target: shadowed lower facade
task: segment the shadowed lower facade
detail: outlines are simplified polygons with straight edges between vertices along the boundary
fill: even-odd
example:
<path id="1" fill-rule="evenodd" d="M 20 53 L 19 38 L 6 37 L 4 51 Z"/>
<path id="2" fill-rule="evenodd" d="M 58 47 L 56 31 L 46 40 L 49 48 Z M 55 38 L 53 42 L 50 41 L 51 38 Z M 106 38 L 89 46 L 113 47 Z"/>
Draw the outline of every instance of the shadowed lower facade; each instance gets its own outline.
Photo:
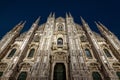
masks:
<path id="1" fill-rule="evenodd" d="M 66 14 L 66 18 L 62 18 L 62 17 L 55 18 L 55 14 L 51 13 L 48 17 L 46 23 L 39 25 L 38 24 L 40 20 L 40 18 L 39 18 L 34 22 L 29 30 L 25 32 L 20 34 L 20 32 L 24 26 L 26 22 L 21 22 L 18 24 L 4 36 L 3 37 L 0 41 L 0 79 L 3 80 L 120 80 L 120 42 L 118 38 L 102 24 L 100 22 L 96 23 L 96 25 L 100 31 L 101 35 L 91 30 L 89 26 L 82 17 L 81 20 L 82 24 L 79 24 L 75 23 L 71 14 Z"/>

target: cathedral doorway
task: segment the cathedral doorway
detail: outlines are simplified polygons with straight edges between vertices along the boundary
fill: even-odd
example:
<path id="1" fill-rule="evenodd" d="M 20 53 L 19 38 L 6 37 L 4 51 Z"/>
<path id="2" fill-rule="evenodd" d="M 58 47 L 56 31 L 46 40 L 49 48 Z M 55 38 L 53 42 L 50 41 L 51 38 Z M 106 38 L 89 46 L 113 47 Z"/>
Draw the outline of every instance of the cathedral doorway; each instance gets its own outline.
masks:
<path id="1" fill-rule="evenodd" d="M 54 75 L 53 80 L 66 80 L 66 72 L 65 65 L 62 63 L 57 63 L 54 68 Z"/>

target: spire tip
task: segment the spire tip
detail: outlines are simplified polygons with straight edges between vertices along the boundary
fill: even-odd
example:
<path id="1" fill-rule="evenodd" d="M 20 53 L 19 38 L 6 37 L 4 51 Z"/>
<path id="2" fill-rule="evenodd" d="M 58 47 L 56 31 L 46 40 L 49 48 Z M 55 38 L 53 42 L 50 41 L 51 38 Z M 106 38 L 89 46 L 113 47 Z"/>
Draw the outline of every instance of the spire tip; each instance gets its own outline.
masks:
<path id="1" fill-rule="evenodd" d="M 38 24 L 40 20 L 40 15 L 35 22 L 37 24 Z"/>

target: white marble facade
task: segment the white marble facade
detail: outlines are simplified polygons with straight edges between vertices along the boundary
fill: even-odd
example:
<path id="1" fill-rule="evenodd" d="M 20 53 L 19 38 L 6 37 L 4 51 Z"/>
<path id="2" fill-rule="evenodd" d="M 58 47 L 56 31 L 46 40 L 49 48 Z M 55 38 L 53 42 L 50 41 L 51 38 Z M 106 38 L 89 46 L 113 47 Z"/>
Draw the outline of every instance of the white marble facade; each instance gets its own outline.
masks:
<path id="1" fill-rule="evenodd" d="M 73 18 L 70 13 L 66 14 L 66 18 L 61 17 L 55 18 L 55 14 L 51 13 L 47 19 L 46 23 L 39 25 L 40 17 L 36 20 L 28 31 L 20 34 L 20 32 L 25 25 L 26 22 L 21 22 L 18 24 L 1 39 L 0 44 L 0 79 L 3 80 L 120 80 L 120 42 L 118 38 L 101 23 L 99 22 L 95 24 L 98 28 L 101 34 L 99 34 L 91 30 L 89 26 L 82 17 L 81 20 L 82 24 L 79 24 L 75 23 Z"/>

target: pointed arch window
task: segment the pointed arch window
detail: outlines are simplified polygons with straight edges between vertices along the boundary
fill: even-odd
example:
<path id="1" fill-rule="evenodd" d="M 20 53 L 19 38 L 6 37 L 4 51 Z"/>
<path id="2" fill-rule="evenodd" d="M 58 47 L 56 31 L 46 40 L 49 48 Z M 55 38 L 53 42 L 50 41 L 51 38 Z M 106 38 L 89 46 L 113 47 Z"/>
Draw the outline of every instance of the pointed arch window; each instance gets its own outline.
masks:
<path id="1" fill-rule="evenodd" d="M 92 74 L 93 80 L 102 80 L 101 75 L 97 72 L 93 72 Z"/>
<path id="2" fill-rule="evenodd" d="M 7 57 L 9 58 L 13 57 L 13 56 L 15 53 L 17 49 L 15 47 L 14 50 L 13 48 Z"/>
<path id="3" fill-rule="evenodd" d="M 92 55 L 89 49 L 85 49 L 85 53 L 88 58 L 92 58 Z"/>
<path id="4" fill-rule="evenodd" d="M 17 80 L 26 80 L 27 76 L 27 72 L 21 72 L 18 77 Z"/>
<path id="5" fill-rule="evenodd" d="M 34 54 L 35 50 L 33 47 L 29 52 L 28 57 L 28 58 L 32 58 Z"/>
<path id="6" fill-rule="evenodd" d="M 63 45 L 63 39 L 62 38 L 58 38 L 57 43 L 59 45 Z"/>
<path id="7" fill-rule="evenodd" d="M 108 50 L 107 49 L 103 49 L 103 50 L 107 57 L 112 57 L 112 56 Z"/>
<path id="8" fill-rule="evenodd" d="M 120 80 L 120 72 L 116 72 L 117 75 Z"/>

